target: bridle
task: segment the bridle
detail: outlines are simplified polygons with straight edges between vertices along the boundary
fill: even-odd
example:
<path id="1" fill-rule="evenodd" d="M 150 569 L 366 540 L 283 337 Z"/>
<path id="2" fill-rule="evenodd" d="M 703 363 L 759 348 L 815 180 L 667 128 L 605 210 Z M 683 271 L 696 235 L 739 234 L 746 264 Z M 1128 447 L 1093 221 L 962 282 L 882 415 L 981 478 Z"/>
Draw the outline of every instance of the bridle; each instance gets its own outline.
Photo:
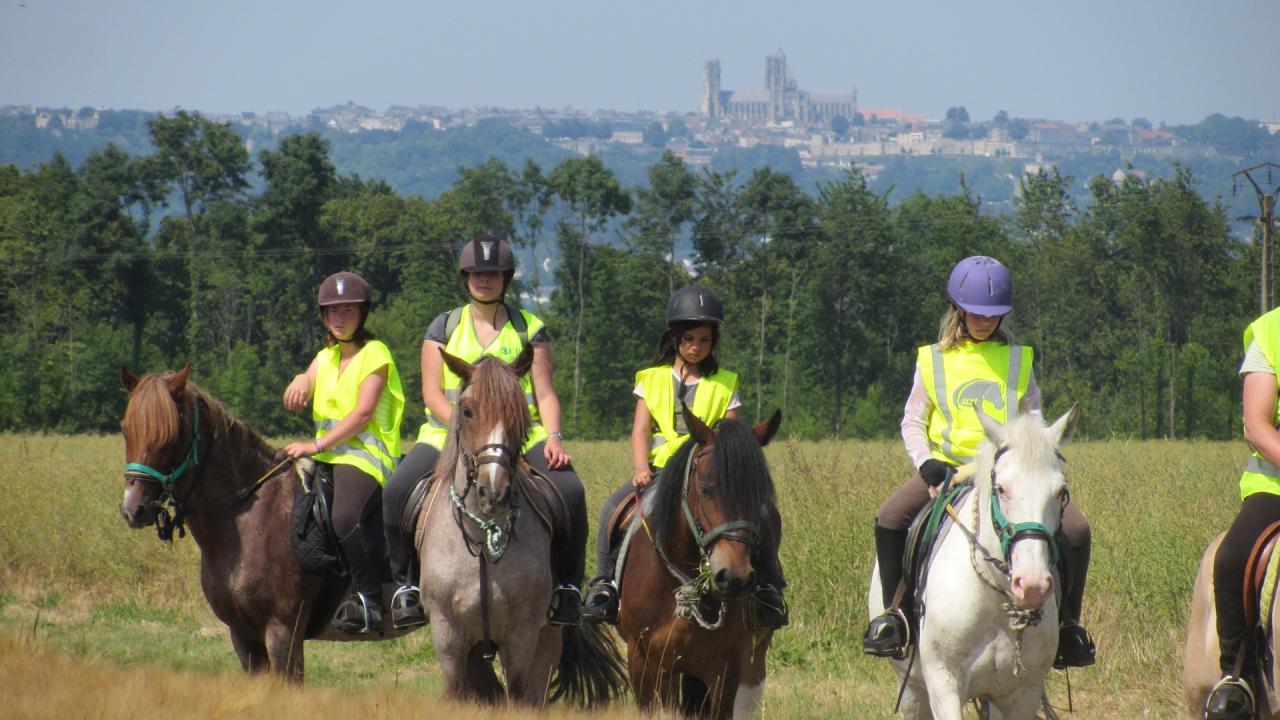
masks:
<path id="1" fill-rule="evenodd" d="M 467 508 L 465 502 L 470 493 L 477 485 L 479 470 L 482 465 L 491 464 L 499 465 L 506 470 L 509 476 L 514 476 L 512 450 L 503 444 L 491 443 L 482 446 L 474 452 L 459 448 L 461 462 L 465 471 L 465 484 L 461 495 L 457 492 L 456 483 L 450 483 L 450 498 L 458 512 L 458 522 L 461 529 L 461 517 L 465 516 L 478 525 L 485 536 L 483 544 L 473 550 L 471 540 L 463 533 L 467 548 L 474 553 L 484 552 L 492 563 L 496 563 L 501 559 L 509 545 L 519 513 L 514 487 L 509 491 L 505 523 L 499 523 L 493 518 L 479 515 Z"/>
<path id="2" fill-rule="evenodd" d="M 157 482 L 161 487 L 161 494 L 154 503 L 157 512 L 156 525 L 157 535 L 161 541 L 172 541 L 175 529 L 180 537 L 185 537 L 185 524 L 186 508 L 184 503 L 190 498 L 202 473 L 197 472 L 191 484 L 182 498 L 178 498 L 175 492 L 177 482 L 188 472 L 199 467 L 199 404 L 194 396 L 191 398 L 192 414 L 192 437 L 188 453 L 182 462 L 173 470 L 167 474 L 142 463 L 127 463 L 124 470 L 125 477 L 145 482 Z M 170 507 L 174 511 L 171 518 L 169 511 Z"/>
<path id="3" fill-rule="evenodd" d="M 758 544 L 760 535 L 759 523 L 745 520 L 734 520 L 714 526 L 710 531 L 703 532 L 701 523 L 696 519 L 689 502 L 691 477 L 696 473 L 698 462 L 703 456 L 712 450 L 713 445 L 703 445 L 691 452 L 684 476 L 682 494 L 682 510 L 696 542 L 704 559 L 708 557 L 709 547 L 721 538 L 745 544 L 752 548 Z M 696 505 L 704 518 L 708 514 L 702 504 L 701 493 L 697 493 Z"/>
<path id="4" fill-rule="evenodd" d="M 1005 566 L 1002 571 L 1008 576 L 1008 565 L 1014 544 L 1023 539 L 1042 539 L 1049 545 L 1052 561 L 1055 566 L 1059 563 L 1061 553 L 1055 532 L 1051 531 L 1044 523 L 1034 522 L 1011 523 L 1004 514 L 999 501 L 995 468 L 1001 456 L 1008 450 L 1008 445 L 999 449 L 994 455 L 990 477 L 990 507 L 991 523 L 999 541 Z M 1061 497 L 1061 505 L 1059 511 L 1059 519 L 1069 499 L 1069 494 L 1064 492 Z M 1064 463 L 1066 459 L 1058 452 L 1057 457 Z"/>

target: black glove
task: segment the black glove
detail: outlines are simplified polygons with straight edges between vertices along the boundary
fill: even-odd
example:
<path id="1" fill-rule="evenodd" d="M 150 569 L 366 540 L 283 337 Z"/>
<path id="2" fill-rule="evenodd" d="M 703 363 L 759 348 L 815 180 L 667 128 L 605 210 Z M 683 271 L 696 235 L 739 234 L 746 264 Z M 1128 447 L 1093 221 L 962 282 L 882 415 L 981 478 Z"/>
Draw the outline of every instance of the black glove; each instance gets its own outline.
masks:
<path id="1" fill-rule="evenodd" d="M 943 484 L 951 475 L 956 469 L 954 465 L 934 458 L 930 458 L 920 465 L 919 472 L 926 483 L 932 487 L 937 487 Z"/>

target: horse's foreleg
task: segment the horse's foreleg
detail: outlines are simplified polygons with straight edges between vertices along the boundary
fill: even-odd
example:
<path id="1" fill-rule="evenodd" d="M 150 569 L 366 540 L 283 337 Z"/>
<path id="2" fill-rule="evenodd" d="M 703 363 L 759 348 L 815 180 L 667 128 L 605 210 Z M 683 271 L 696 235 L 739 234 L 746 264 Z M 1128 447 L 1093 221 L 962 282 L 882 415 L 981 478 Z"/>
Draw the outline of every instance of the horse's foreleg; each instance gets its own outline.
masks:
<path id="1" fill-rule="evenodd" d="M 287 681 L 300 684 L 303 680 L 304 655 L 303 650 L 303 632 L 301 626 L 301 618 L 297 619 L 298 626 L 291 622 L 276 618 L 269 621 L 266 630 L 266 649 L 273 670 Z"/>
<path id="2" fill-rule="evenodd" d="M 647 642 L 637 642 L 628 648 L 628 668 L 637 705 L 642 712 L 651 712 L 656 708 L 674 708 L 676 703 L 677 686 L 673 674 L 668 670 L 664 670 L 661 658 L 653 656 L 652 648 Z"/>
<path id="3" fill-rule="evenodd" d="M 929 662 L 921 657 L 922 670 L 928 694 L 928 703 L 933 717 L 937 720 L 963 720 L 964 699 L 961 695 L 957 679 L 937 661 Z"/>
<path id="4" fill-rule="evenodd" d="M 431 620 L 430 624 L 436 656 L 441 669 L 444 686 L 444 697 L 452 699 L 467 699 L 470 695 L 467 678 L 467 664 L 469 647 L 466 646 L 466 639 L 452 627 L 451 623 L 456 622 L 453 618 L 448 618 L 436 608 L 431 608 L 430 615 Z"/>
<path id="5" fill-rule="evenodd" d="M 546 693 L 553 667 L 558 655 L 560 628 L 545 625 L 536 632 L 513 633 L 502 646 L 500 654 L 508 684 L 507 693 L 511 700 L 535 707 L 542 707 L 546 701 Z"/>
<path id="6" fill-rule="evenodd" d="M 267 671 L 269 667 L 269 658 L 266 647 L 260 634 L 229 626 L 229 631 L 231 642 L 244 670 L 248 673 L 255 674 Z"/>

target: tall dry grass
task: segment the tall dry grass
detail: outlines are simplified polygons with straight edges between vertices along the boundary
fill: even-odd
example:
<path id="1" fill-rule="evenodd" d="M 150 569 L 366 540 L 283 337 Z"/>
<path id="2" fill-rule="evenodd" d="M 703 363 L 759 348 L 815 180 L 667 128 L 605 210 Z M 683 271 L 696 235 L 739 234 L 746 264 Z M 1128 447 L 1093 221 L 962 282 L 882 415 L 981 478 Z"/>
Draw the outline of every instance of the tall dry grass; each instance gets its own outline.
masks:
<path id="1" fill-rule="evenodd" d="M 165 546 L 149 531 L 129 531 L 115 511 L 121 495 L 122 442 L 117 438 L 2 435 L 0 443 L 0 633 L 24 638 L 0 646 L 6 664 L 74 663 L 75 671 L 120 675 L 119 683 L 139 683 L 130 693 L 148 697 L 189 685 L 216 687 L 232 699 L 280 694 L 242 676 L 223 630 L 208 610 L 198 588 L 196 548 L 190 538 Z M 1210 537 L 1229 522 L 1237 507 L 1235 486 L 1244 451 L 1240 443 L 1114 441 L 1075 444 L 1067 448 L 1073 498 L 1091 519 L 1095 545 L 1084 621 L 1099 641 L 1099 665 L 1071 674 L 1072 698 L 1079 718 L 1180 717 L 1179 665 L 1188 598 L 1200 553 Z M 762 716 L 772 718 L 850 717 L 889 718 L 896 687 L 888 666 L 860 654 L 860 634 L 866 621 L 865 598 L 872 557 L 871 522 L 879 503 L 910 469 L 896 442 L 778 442 L 767 449 L 784 517 L 783 561 L 791 584 L 792 626 L 775 637 Z M 328 692 L 392 718 L 400 701 L 425 709 L 441 689 L 427 632 L 383 643 L 307 643 L 308 703 L 328 707 Z M 630 468 L 625 443 L 570 443 L 593 512 Z M 24 671 L 5 666 L 0 685 L 27 699 L 56 680 L 6 682 Z M 1064 675 L 1053 674 L 1050 697 L 1060 707 L 1067 703 Z M 145 682 L 166 682 L 170 671 L 185 679 L 148 690 Z M 280 708 L 277 717 L 303 716 L 303 711 Z"/>

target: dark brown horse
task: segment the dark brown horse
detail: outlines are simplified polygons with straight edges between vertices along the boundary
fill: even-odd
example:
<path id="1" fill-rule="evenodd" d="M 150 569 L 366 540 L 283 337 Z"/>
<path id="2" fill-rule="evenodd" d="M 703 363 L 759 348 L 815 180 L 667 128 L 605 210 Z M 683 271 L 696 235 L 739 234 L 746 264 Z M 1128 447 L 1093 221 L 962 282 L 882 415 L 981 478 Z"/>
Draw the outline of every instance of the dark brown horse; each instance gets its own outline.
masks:
<path id="1" fill-rule="evenodd" d="M 777 433 L 781 413 L 752 428 L 735 420 L 723 420 L 714 432 L 686 410 L 685 416 L 693 438 L 671 458 L 640 504 L 645 521 L 631 543 L 621 574 L 621 601 L 618 630 L 628 647 L 628 666 L 638 705 L 646 711 L 656 705 L 703 717 L 750 718 L 763 694 L 765 659 L 773 631 L 753 628 L 750 592 L 756 585 L 751 555 L 764 532 L 780 535 L 774 489 L 761 448 Z"/>
<path id="2" fill-rule="evenodd" d="M 346 587 L 346 579 L 302 572 L 291 543 L 291 512 L 298 485 L 283 454 L 263 441 L 247 424 L 234 418 L 216 399 L 188 381 L 190 364 L 180 371 L 136 378 L 122 366 L 119 379 L 130 394 L 122 425 L 126 454 L 125 491 L 119 512 L 133 529 L 156 525 L 163 540 L 187 527 L 201 550 L 201 587 L 215 615 L 228 626 L 231 642 L 245 670 L 252 673 L 271 670 L 295 682 L 303 679 L 303 639 L 375 639 L 379 636 L 348 636 L 329 629 L 328 622 Z"/>

